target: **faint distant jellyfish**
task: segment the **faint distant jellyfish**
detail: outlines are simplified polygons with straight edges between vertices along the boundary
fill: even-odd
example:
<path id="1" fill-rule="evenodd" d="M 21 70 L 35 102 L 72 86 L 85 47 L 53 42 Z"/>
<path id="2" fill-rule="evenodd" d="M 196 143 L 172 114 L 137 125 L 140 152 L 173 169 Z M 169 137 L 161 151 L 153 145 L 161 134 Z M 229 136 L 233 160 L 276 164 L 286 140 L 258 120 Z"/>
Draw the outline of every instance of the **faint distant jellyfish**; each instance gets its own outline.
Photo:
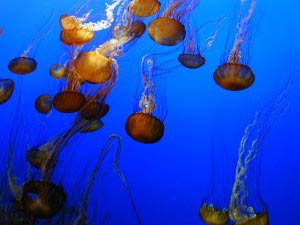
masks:
<path id="1" fill-rule="evenodd" d="M 0 104 L 2 104 L 6 102 L 11 96 L 13 92 L 14 88 L 14 84 L 13 80 L 9 79 L 0 79 Z"/>
<path id="2" fill-rule="evenodd" d="M 45 164 L 47 160 L 50 156 L 50 153 L 51 152 L 38 149 L 31 149 L 26 152 L 26 158 L 29 163 L 36 168 L 41 169 Z"/>
<path id="3" fill-rule="evenodd" d="M 83 133 L 88 133 L 93 132 L 98 130 L 104 126 L 104 124 L 100 119 L 96 119 L 98 120 L 95 120 L 88 126 L 82 130 L 80 131 Z"/>
<path id="4" fill-rule="evenodd" d="M 42 114 L 48 114 L 52 109 L 52 98 L 47 94 L 42 94 L 44 95 L 40 95 L 36 100 L 35 103 L 35 107 L 38 112 Z"/>
<path id="5" fill-rule="evenodd" d="M 112 31 L 114 38 L 119 39 L 128 36 L 140 37 L 144 32 L 146 28 L 146 26 L 144 22 L 140 20 L 130 20 L 127 24 L 123 25 L 118 25 L 114 27 L 113 27 Z"/>
<path id="6" fill-rule="evenodd" d="M 142 18 L 151 16 L 155 14 L 159 11 L 161 5 L 159 1 L 155 0 L 133 0 L 129 5 L 128 10 L 129 8 L 129 12 L 135 16 Z"/>
<path id="7" fill-rule="evenodd" d="M 79 113 L 80 113 L 81 117 L 86 120 L 90 120 L 99 119 L 103 117 L 108 113 L 109 109 L 109 105 L 91 101 L 92 102 L 87 102 L 81 109 Z"/>
<path id="8" fill-rule="evenodd" d="M 66 70 L 64 66 L 59 64 L 54 64 L 50 67 L 49 72 L 49 73 L 53 78 L 58 79 L 63 79 L 61 78 L 65 77 L 66 73 Z"/>
<path id="9" fill-rule="evenodd" d="M 66 194 L 63 189 L 63 188 L 52 183 L 47 181 L 27 181 L 23 186 L 22 203 L 24 211 L 32 215 L 37 218 L 45 219 L 49 219 L 59 213 L 65 203 L 66 199 Z"/>
<path id="10" fill-rule="evenodd" d="M 148 32 L 151 39 L 157 43 L 162 45 L 169 46 L 173 46 L 179 43 L 185 39 L 186 31 L 184 25 L 181 20 L 189 14 L 197 4 L 197 0 L 193 2 L 188 2 L 185 0 L 173 0 L 168 7 L 161 17 L 158 18 L 149 23 L 148 28 Z"/>
<path id="11" fill-rule="evenodd" d="M 215 82 L 221 87 L 228 90 L 235 91 L 243 90 L 251 86 L 255 79 L 254 75 L 250 67 L 247 65 L 240 63 L 239 60 L 242 56 L 242 47 L 250 38 L 250 28 L 252 16 L 254 12 L 256 4 L 256 0 L 252 0 L 248 12 L 247 16 L 242 19 L 237 26 L 238 30 L 235 38 L 233 47 L 230 52 L 227 60 L 225 64 L 219 66 L 213 75 Z M 241 9 L 244 3 L 243 0 L 241 3 Z"/>
<path id="12" fill-rule="evenodd" d="M 86 100 L 84 95 L 78 92 L 74 91 L 64 91 L 59 93 L 58 93 L 54 96 L 53 101 L 53 105 L 56 110 L 63 113 L 71 113 L 79 111 L 84 104 L 85 104 Z"/>
<path id="13" fill-rule="evenodd" d="M 151 59 L 147 60 L 148 71 L 145 74 L 144 67 L 144 62 L 147 56 L 144 56 L 142 60 L 142 75 L 143 89 L 138 105 L 139 110 L 130 115 L 127 119 L 125 126 L 126 131 L 129 136 L 135 140 L 144 143 L 154 143 L 159 141 L 163 137 L 164 131 L 164 125 L 162 121 L 152 114 L 156 108 L 156 104 L 155 95 L 156 88 L 153 82 L 153 62 Z"/>

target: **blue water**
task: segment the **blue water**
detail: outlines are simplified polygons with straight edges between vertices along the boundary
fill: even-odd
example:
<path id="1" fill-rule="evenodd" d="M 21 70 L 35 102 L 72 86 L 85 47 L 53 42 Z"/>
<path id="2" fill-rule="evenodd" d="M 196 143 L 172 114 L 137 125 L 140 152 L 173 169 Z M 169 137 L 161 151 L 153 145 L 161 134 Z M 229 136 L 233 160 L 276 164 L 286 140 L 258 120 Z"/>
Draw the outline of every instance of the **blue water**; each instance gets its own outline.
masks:
<path id="1" fill-rule="evenodd" d="M 288 95 L 283 102 L 289 105 L 280 116 L 272 115 L 275 120 L 271 124 L 260 148 L 256 163 L 260 162 L 259 170 L 254 171 L 255 175 L 261 179 L 247 184 L 261 188 L 252 195 L 260 194 L 267 206 L 271 225 L 298 225 L 300 209 L 299 127 L 300 123 L 299 64 L 300 50 L 298 25 L 300 4 L 297 0 L 277 1 L 258 1 L 250 30 L 252 37 L 248 44 L 249 52 L 244 55 L 255 75 L 255 82 L 251 87 L 243 91 L 233 92 L 222 89 L 214 81 L 212 75 L 215 70 L 224 60 L 224 48 L 232 46 L 232 39 L 236 30 L 228 32 L 235 25 L 234 8 L 239 6 L 238 1 L 224 0 L 212 1 L 202 0 L 188 21 L 196 27 L 210 20 L 199 32 L 198 40 L 200 44 L 215 31 L 217 20 L 226 17 L 211 48 L 203 54 L 207 61 L 203 67 L 193 70 L 181 67 L 177 61 L 177 57 L 182 51 L 182 43 L 174 47 L 163 47 L 154 43 L 146 32 L 142 37 L 124 47 L 122 56 L 116 58 L 119 65 L 118 81 L 106 101 L 110 106 L 110 111 L 103 119 L 104 127 L 93 133 L 75 135 L 62 153 L 53 177 L 53 182 L 63 186 L 67 194 L 67 207 L 79 209 L 85 187 L 102 148 L 110 134 L 118 134 L 122 140 L 122 149 L 120 165 L 128 183 L 143 225 L 191 225 L 204 224 L 199 217 L 199 208 L 205 199 L 218 199 L 218 204 L 228 207 L 238 154 L 239 146 L 244 130 L 254 117 L 255 113 L 273 100 L 281 91 L 288 91 Z M 39 147 L 69 128 L 76 114 L 62 114 L 54 110 L 46 116 L 38 114 L 33 106 L 37 96 L 46 93 L 53 96 L 62 89 L 63 83 L 52 78 L 47 71 L 53 63 L 64 62 L 66 50 L 59 38 L 60 29 L 59 16 L 64 13 L 72 14 L 77 7 L 86 3 L 72 0 L 57 1 L 16 0 L 2 2 L 0 9 L 0 27 L 3 31 L 0 37 L 0 78 L 9 78 L 15 81 L 15 89 L 11 98 L 4 104 L 0 106 L 0 167 L 1 177 L 0 192 L 5 193 L 7 160 L 11 143 L 15 146 L 14 169 L 20 185 L 25 182 L 26 166 L 25 151 L 33 147 Z M 157 88 L 161 88 L 163 94 L 157 99 L 158 104 L 164 103 L 166 107 L 160 114 L 164 117 L 165 132 L 163 138 L 156 144 L 144 144 L 136 142 L 127 135 L 124 126 L 126 120 L 136 107 L 137 86 L 140 81 L 140 66 L 142 56 L 150 53 L 157 54 L 155 71 L 160 82 Z M 105 224 L 122 225 L 134 225 L 138 223 L 129 198 L 120 179 L 113 171 L 113 151 L 106 159 L 92 187 L 88 204 L 90 224 L 100 225 L 106 214 L 111 215 Z M 31 74 L 21 76 L 15 75 L 8 70 L 7 65 L 11 59 L 20 56 L 37 34 L 47 34 L 34 45 L 28 55 L 38 61 L 38 68 Z M 83 9 L 84 14 L 93 8 L 91 21 L 105 18 L 105 3 L 100 0 L 91 0 Z M 98 46 L 110 38 L 111 29 L 97 32 L 93 41 L 84 47 L 86 51 Z M 0 205 L 10 207 L 12 196 L 9 194 L 1 199 Z M 208 194 L 214 182 L 219 188 L 220 194 Z M 211 177 L 212 165 L 215 165 L 215 181 Z M 145 19 L 146 25 L 156 16 Z M 169 2 L 161 0 L 163 8 Z M 168 51 L 167 55 L 160 54 Z"/>

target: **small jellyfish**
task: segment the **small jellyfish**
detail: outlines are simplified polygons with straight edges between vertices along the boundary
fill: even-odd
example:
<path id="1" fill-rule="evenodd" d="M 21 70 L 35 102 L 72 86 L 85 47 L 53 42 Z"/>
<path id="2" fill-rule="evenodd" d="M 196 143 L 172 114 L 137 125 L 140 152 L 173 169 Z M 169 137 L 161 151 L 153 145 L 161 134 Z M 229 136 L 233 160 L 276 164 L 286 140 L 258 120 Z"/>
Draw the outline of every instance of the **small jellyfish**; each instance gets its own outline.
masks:
<path id="1" fill-rule="evenodd" d="M 135 16 L 142 18 L 149 17 L 155 14 L 159 11 L 161 4 L 159 1 L 155 0 L 133 0 L 129 5 L 128 10 L 129 8 L 129 12 Z"/>
<path id="2" fill-rule="evenodd" d="M 8 65 L 8 69 L 13 73 L 21 75 L 24 75 L 32 72 L 36 69 L 37 65 L 37 63 L 34 58 L 27 57 L 25 56 L 20 56 L 22 57 L 18 57 L 11 60 Z"/>
<path id="3" fill-rule="evenodd" d="M 35 107 L 38 112 L 42 114 L 48 114 L 52 109 L 52 98 L 47 94 L 42 94 L 44 95 L 40 95 L 36 100 L 35 103 Z"/>
<path id="4" fill-rule="evenodd" d="M 247 15 L 238 23 L 237 27 L 238 31 L 235 37 L 233 47 L 230 52 L 227 60 L 224 64 L 219 66 L 214 73 L 213 77 L 216 83 L 221 87 L 227 90 L 236 91 L 243 90 L 250 87 L 253 83 L 255 79 L 254 74 L 249 66 L 245 64 L 238 62 L 242 56 L 242 47 L 246 41 L 250 41 L 251 37 L 250 36 L 251 32 L 250 31 L 251 20 L 256 6 L 256 0 L 252 0 L 249 7 Z M 241 1 L 240 13 L 241 12 L 245 1 Z M 240 14 L 237 18 L 241 18 Z"/>
<path id="5" fill-rule="evenodd" d="M 78 92 L 74 91 L 64 91 L 55 95 L 55 96 L 53 99 L 53 105 L 56 110 L 63 113 L 71 113 L 79 111 L 85 103 L 86 100 L 84 95 Z"/>
<path id="6" fill-rule="evenodd" d="M 9 79 L 0 79 L 0 104 L 2 104 L 6 102 L 11 96 L 13 92 L 14 88 L 14 84 L 13 80 Z"/>
<path id="7" fill-rule="evenodd" d="M 101 54 L 96 51 L 90 51 L 86 52 L 83 52 L 79 53 L 74 61 L 74 66 L 76 70 L 76 71 L 80 76 L 80 77 L 88 82 L 93 83 L 103 83 L 109 80 L 113 71 L 112 65 L 110 59 Z"/>
<path id="8" fill-rule="evenodd" d="M 199 54 L 183 53 L 178 56 L 178 58 L 179 62 L 184 66 L 191 69 L 195 69 L 200 67 L 205 64 L 205 58 Z"/>
<path id="9" fill-rule="evenodd" d="M 58 79 L 63 79 L 61 78 L 65 77 L 66 73 L 66 69 L 63 65 L 57 64 L 53 64 L 49 69 L 49 73 L 53 78 Z"/>
<path id="10" fill-rule="evenodd" d="M 179 43 L 185 39 L 186 33 L 185 27 L 182 20 L 196 7 L 198 1 L 186 3 L 186 0 L 174 0 L 168 7 L 165 11 L 162 16 L 154 20 L 149 24 L 148 28 L 148 32 L 151 39 L 157 43 L 162 45 L 169 46 L 173 46 Z"/>
<path id="11" fill-rule="evenodd" d="M 66 199 L 66 194 L 63 189 L 63 188 L 52 183 L 47 181 L 30 181 L 23 184 L 22 204 L 24 211 L 32 215 L 37 218 L 45 219 L 49 219 L 59 213 L 65 203 Z"/>

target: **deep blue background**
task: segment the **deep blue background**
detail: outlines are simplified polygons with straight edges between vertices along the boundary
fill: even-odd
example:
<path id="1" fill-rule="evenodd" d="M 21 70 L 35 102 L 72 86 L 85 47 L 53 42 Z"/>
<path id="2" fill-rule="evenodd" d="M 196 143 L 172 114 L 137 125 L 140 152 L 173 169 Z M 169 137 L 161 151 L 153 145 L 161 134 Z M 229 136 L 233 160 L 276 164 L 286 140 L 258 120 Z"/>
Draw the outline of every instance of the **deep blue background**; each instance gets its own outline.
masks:
<path id="1" fill-rule="evenodd" d="M 210 158 L 212 146 L 221 151 L 225 151 L 226 158 L 233 165 L 237 158 L 238 145 L 244 129 L 258 110 L 269 101 L 283 88 L 288 78 L 290 70 L 294 70 L 294 84 L 288 110 L 271 128 L 262 146 L 261 194 L 269 209 L 270 225 L 298 225 L 300 209 L 299 127 L 300 123 L 299 64 L 300 49 L 299 38 L 299 16 L 300 2 L 295 0 L 277 1 L 266 0 L 257 2 L 255 31 L 252 44 L 250 65 L 257 77 L 253 87 L 241 92 L 232 92 L 226 91 L 217 86 L 212 77 L 213 72 L 219 64 L 223 52 L 234 1 L 226 0 L 211 1 L 202 0 L 193 15 L 190 23 L 200 24 L 210 20 L 215 21 L 224 16 L 228 18 L 221 27 L 219 35 L 210 50 L 205 53 L 206 63 L 204 67 L 196 70 L 176 69 L 169 74 L 162 74 L 165 84 L 165 95 L 168 112 L 165 122 L 165 135 L 159 143 L 152 145 L 144 145 L 131 140 L 125 132 L 124 124 L 134 107 L 133 99 L 136 94 L 136 87 L 140 70 L 140 60 L 142 55 L 149 53 L 155 47 L 155 52 L 166 51 L 166 47 L 156 47 L 146 32 L 141 39 L 127 47 L 123 57 L 117 58 L 120 66 L 118 81 L 108 100 L 111 107 L 109 114 L 103 119 L 105 126 L 99 132 L 78 136 L 68 148 L 73 153 L 64 155 L 60 176 L 65 186 L 71 188 L 72 182 L 84 185 L 80 175 L 87 178 L 106 139 L 112 133 L 119 134 L 123 140 L 123 151 L 121 161 L 121 166 L 131 187 L 139 212 L 145 225 L 190 225 L 203 224 L 198 217 L 199 207 L 208 190 L 210 182 Z M 35 97 L 46 92 L 53 96 L 59 89 L 59 81 L 52 79 L 48 73 L 49 66 L 58 62 L 65 51 L 59 40 L 60 29 L 58 19 L 62 13 L 71 13 L 70 9 L 76 2 L 71 0 L 57 1 L 16 0 L 2 2 L 0 9 L 0 26 L 3 30 L 0 40 L 0 78 L 12 78 L 16 83 L 14 94 L 8 102 L 0 106 L 0 140 L 2 144 L 0 155 L 7 153 L 7 141 L 16 110 L 23 115 L 30 145 L 37 145 L 63 131 L 68 125 L 61 125 L 65 120 L 71 122 L 71 117 L 54 112 L 46 118 L 37 114 L 34 109 Z M 109 202 L 98 201 L 98 208 L 108 208 L 112 215 L 111 224 L 126 225 L 136 224 L 128 198 L 119 180 L 112 173 L 105 178 L 105 188 Z M 53 30 L 27 55 L 35 58 L 38 63 L 37 71 L 21 78 L 9 72 L 7 65 L 10 59 L 21 55 L 35 34 L 50 16 L 53 9 Z M 100 0 L 91 0 L 86 9 L 94 9 L 94 14 L 100 16 L 104 14 L 104 2 Z M 99 32 L 91 46 L 96 46 L 104 42 L 108 36 L 107 30 Z M 91 206 L 100 198 L 98 180 L 93 190 Z M 210 34 L 204 32 L 199 40 L 203 40 Z M 22 108 L 16 106 L 21 94 Z M 233 174 L 233 167 L 229 167 L 224 171 Z M 206 30 L 211 33 L 215 29 L 213 25 Z M 176 63 L 176 53 L 170 63 Z M 103 217 L 103 212 L 98 211 L 99 217 Z"/>

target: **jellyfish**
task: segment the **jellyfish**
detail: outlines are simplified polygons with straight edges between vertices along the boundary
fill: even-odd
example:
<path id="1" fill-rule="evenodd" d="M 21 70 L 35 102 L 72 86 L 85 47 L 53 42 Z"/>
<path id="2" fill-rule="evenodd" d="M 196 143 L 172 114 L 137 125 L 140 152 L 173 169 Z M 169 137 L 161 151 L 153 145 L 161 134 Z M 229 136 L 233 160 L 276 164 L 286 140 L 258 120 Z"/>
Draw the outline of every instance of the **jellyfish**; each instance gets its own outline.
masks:
<path id="1" fill-rule="evenodd" d="M 52 13 L 45 23 L 44 23 L 39 31 L 35 36 L 33 40 L 24 51 L 22 55 L 19 57 L 14 58 L 10 61 L 8 65 L 8 69 L 13 73 L 15 74 L 22 75 L 28 74 L 34 72 L 37 66 L 37 63 L 33 57 L 28 57 L 28 55 L 32 48 L 48 34 L 52 29 L 53 25 L 48 30 L 46 25 L 50 22 L 52 17 L 53 17 L 53 13 Z"/>
<path id="2" fill-rule="evenodd" d="M 251 0 L 250 6 L 248 10 L 248 14 L 241 20 L 237 26 L 238 30 L 234 42 L 233 47 L 230 52 L 227 61 L 223 64 L 219 66 L 216 70 L 213 75 L 215 82 L 221 87 L 227 90 L 236 91 L 243 90 L 250 87 L 253 83 L 255 79 L 254 74 L 249 66 L 245 64 L 238 62 L 242 56 L 242 47 L 250 38 L 250 29 L 251 21 L 256 5 L 256 0 Z M 241 0 L 241 11 L 245 1 Z"/>
<path id="3" fill-rule="evenodd" d="M 151 39 L 157 43 L 162 45 L 169 46 L 173 46 L 179 43 L 185 39 L 186 33 L 185 27 L 182 20 L 189 15 L 190 12 L 197 6 L 198 2 L 197 0 L 190 2 L 185 1 L 187 0 L 173 0 L 165 11 L 161 16 L 149 23 L 148 28 L 148 33 Z"/>
<path id="4" fill-rule="evenodd" d="M 291 91 L 292 80 L 290 76 L 283 90 L 278 94 L 267 104 L 260 110 L 255 115 L 252 121 L 247 126 L 244 131 L 243 135 L 241 139 L 238 154 L 238 159 L 236 164 L 235 177 L 230 202 L 229 213 L 230 219 L 234 221 L 235 224 L 243 225 L 247 225 L 251 224 L 256 225 L 269 225 L 269 220 L 268 207 L 261 197 L 259 183 L 260 185 L 260 176 L 259 174 L 261 150 L 262 144 L 265 137 L 271 126 L 287 110 L 289 103 L 289 98 Z"/>
<path id="5" fill-rule="evenodd" d="M 65 66 L 58 64 L 53 64 L 49 69 L 49 73 L 53 78 L 58 79 L 62 79 L 64 76 L 65 78 L 66 72 Z"/>
<path id="6" fill-rule="evenodd" d="M 227 166 L 224 165 L 225 162 L 224 157 L 225 152 L 224 147 L 216 150 L 216 146 L 212 146 L 211 151 L 211 168 L 209 192 L 207 194 L 203 199 L 200 207 L 199 214 L 200 219 L 205 223 L 209 225 L 227 225 L 229 220 L 229 212 L 228 208 L 229 200 L 228 198 L 230 189 L 227 186 L 224 180 L 228 180 L 228 174 L 226 171 Z"/>
<path id="7" fill-rule="evenodd" d="M 197 36 L 199 35 L 199 30 L 195 32 L 191 24 L 189 23 L 188 22 L 189 32 L 189 36 L 185 42 L 183 52 L 178 57 L 178 61 L 184 66 L 191 69 L 195 69 L 200 67 L 204 65 L 205 63 L 205 59 L 202 55 L 211 47 L 218 33 L 219 29 L 219 27 L 224 20 L 224 18 L 220 20 L 219 20 L 217 24 L 215 32 L 203 42 L 201 46 L 198 46 Z"/>
<path id="8" fill-rule="evenodd" d="M 161 4 L 159 1 L 155 0 L 132 0 L 128 7 L 129 11 L 129 12 L 135 16 L 142 18 L 153 16 L 155 14 L 159 11 Z"/>
<path id="9" fill-rule="evenodd" d="M 150 55 L 147 55 L 142 58 L 142 66 L 141 64 L 142 69 L 141 73 L 143 86 L 143 90 L 141 96 L 139 100 L 138 105 L 139 110 L 130 115 L 127 119 L 125 126 L 126 131 L 129 136 L 135 140 L 144 143 L 154 143 L 159 141 L 163 137 L 164 131 L 164 125 L 162 120 L 153 115 L 157 105 L 155 97 L 155 92 L 157 92 L 156 87 L 154 83 L 153 64 L 154 63 L 152 59 L 147 60 L 148 71 L 145 71 L 144 68 L 145 60 Z"/>
<path id="10" fill-rule="evenodd" d="M 83 133 L 88 133 L 93 132 L 98 130 L 104 126 L 104 123 L 100 120 L 102 119 L 96 119 L 98 120 L 93 120 L 93 122 L 88 126 L 82 130 L 80 131 Z"/>
<path id="11" fill-rule="evenodd" d="M 59 93 L 58 93 L 54 96 L 53 101 L 53 105 L 56 110 L 63 113 L 73 113 L 79 111 L 85 103 L 86 101 L 85 95 L 75 91 L 64 91 Z"/>
<path id="12" fill-rule="evenodd" d="M 47 181 L 30 181 L 23 184 L 22 204 L 23 210 L 37 218 L 47 219 L 51 218 L 59 212 L 63 206 L 66 200 L 66 194 L 63 189 L 63 188 L 52 183 Z"/>
<path id="13" fill-rule="evenodd" d="M 2 104 L 6 102 L 11 96 L 13 92 L 14 88 L 14 84 L 13 80 L 9 79 L 0 79 L 0 104 Z"/>
<path id="14" fill-rule="evenodd" d="M 47 94 L 42 94 L 44 95 L 40 95 L 36 100 L 35 103 L 35 107 L 38 112 L 42 114 L 48 114 L 52 109 L 52 98 Z"/>
<path id="15" fill-rule="evenodd" d="M 121 3 L 121 0 L 116 0 L 110 5 L 106 4 L 106 19 L 95 22 L 86 22 L 86 21 L 90 15 L 91 11 L 85 14 L 81 18 L 77 18 L 74 16 L 70 16 L 65 14 L 61 15 L 60 19 L 60 23 L 62 30 L 60 35 L 60 39 L 64 44 L 72 46 L 79 46 L 87 43 L 91 41 L 94 36 L 94 32 L 109 28 L 114 20 L 114 16 L 113 12 L 116 7 Z"/>

